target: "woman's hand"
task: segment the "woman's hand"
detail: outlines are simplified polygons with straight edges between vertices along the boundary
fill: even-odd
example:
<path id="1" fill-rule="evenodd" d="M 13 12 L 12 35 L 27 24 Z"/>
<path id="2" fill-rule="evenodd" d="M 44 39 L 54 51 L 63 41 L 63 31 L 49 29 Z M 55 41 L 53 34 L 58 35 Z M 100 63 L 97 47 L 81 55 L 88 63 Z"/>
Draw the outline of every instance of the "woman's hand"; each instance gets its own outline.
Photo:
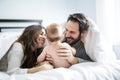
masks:
<path id="1" fill-rule="evenodd" d="M 53 64 L 53 59 L 51 55 L 47 54 L 46 56 L 46 60 L 50 63 Z"/>
<path id="2" fill-rule="evenodd" d="M 42 65 L 44 71 L 45 70 L 53 69 L 53 65 L 51 65 L 48 61 L 44 61 L 43 63 L 42 61 L 40 68 Z"/>
<path id="3" fill-rule="evenodd" d="M 53 65 L 52 65 L 47 61 L 42 62 L 40 65 L 39 65 L 35 67 L 28 69 L 27 73 L 28 72 L 29 73 L 33 73 L 45 70 L 48 70 L 53 69 Z"/>

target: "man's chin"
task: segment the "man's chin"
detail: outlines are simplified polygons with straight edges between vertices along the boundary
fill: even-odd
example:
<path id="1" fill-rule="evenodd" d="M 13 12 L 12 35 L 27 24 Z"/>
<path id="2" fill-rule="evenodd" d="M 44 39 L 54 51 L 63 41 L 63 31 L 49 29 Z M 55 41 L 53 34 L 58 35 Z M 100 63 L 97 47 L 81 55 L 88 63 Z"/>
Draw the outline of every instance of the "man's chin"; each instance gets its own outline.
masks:
<path id="1" fill-rule="evenodd" d="M 72 41 L 66 41 L 69 45 L 72 44 Z"/>

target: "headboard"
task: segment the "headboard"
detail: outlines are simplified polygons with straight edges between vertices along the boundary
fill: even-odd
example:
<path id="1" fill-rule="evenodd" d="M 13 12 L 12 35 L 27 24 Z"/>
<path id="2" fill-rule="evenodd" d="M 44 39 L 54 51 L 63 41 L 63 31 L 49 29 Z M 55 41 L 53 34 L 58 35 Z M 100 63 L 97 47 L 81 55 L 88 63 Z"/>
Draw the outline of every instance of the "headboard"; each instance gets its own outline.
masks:
<path id="1" fill-rule="evenodd" d="M 42 22 L 42 20 L 38 20 L 34 19 L 35 20 L 31 19 L 0 19 L 0 60 L 2 57 L 6 52 L 12 43 L 19 37 L 21 33 L 24 29 L 26 26 L 34 24 L 41 24 Z"/>
<path id="2" fill-rule="evenodd" d="M 42 22 L 42 20 L 34 19 L 0 19 L 0 32 L 4 31 L 5 29 L 9 30 L 7 29 L 20 29 L 24 28 L 29 25 L 34 24 L 41 24 Z"/>

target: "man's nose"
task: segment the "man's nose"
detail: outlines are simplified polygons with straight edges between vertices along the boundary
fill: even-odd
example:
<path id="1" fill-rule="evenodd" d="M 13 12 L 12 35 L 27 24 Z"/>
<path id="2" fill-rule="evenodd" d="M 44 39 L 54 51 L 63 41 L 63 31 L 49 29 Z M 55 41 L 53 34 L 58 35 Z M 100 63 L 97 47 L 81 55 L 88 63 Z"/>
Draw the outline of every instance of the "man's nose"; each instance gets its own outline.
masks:
<path id="1" fill-rule="evenodd" d="M 70 33 L 68 32 L 66 32 L 65 35 L 66 37 L 70 37 Z"/>

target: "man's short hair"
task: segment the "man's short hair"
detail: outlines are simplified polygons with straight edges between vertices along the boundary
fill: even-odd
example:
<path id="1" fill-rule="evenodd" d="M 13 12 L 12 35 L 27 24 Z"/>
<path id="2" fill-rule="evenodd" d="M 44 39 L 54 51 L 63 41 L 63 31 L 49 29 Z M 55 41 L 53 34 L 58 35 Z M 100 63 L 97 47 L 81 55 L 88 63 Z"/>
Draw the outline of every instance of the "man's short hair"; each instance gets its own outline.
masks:
<path id="1" fill-rule="evenodd" d="M 67 20 L 67 22 L 70 21 L 78 22 L 79 24 L 79 29 L 80 33 L 81 33 L 86 30 L 88 30 L 89 24 L 89 23 L 85 15 L 81 13 L 76 13 L 69 15 L 69 16 Z"/>

